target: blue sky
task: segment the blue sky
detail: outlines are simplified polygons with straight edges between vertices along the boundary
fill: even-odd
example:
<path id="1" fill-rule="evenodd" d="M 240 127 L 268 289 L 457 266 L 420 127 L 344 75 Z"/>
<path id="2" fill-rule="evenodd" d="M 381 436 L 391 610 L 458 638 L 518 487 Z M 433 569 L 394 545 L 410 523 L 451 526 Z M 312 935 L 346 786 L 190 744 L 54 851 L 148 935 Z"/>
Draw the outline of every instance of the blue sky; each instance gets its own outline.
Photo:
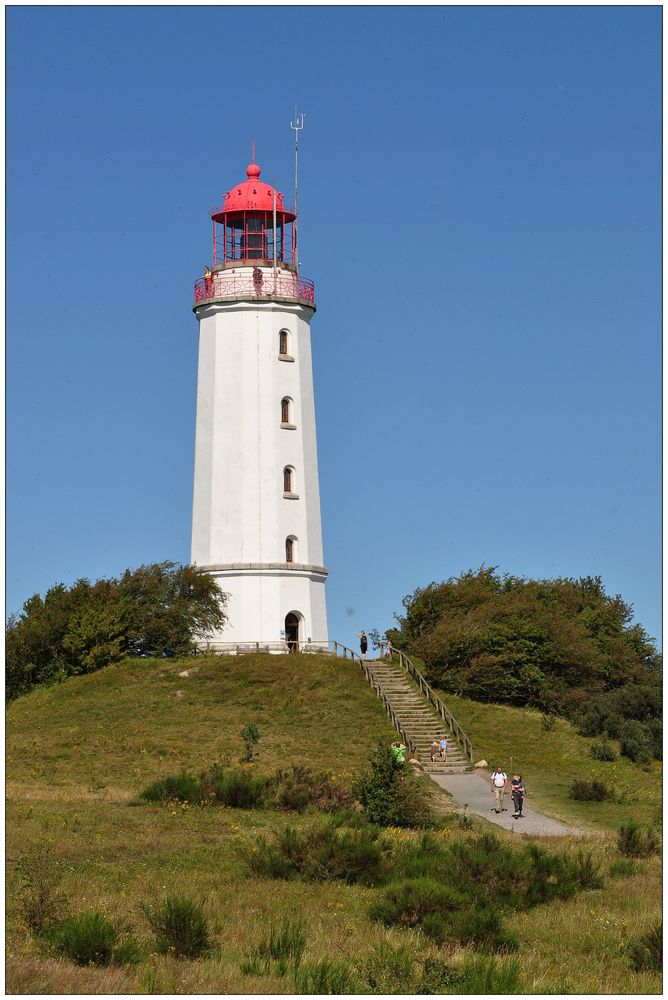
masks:
<path id="1" fill-rule="evenodd" d="M 360 628 L 389 627 L 405 593 L 482 564 L 529 577 L 601 575 L 609 592 L 622 594 L 651 635 L 658 636 L 660 609 L 661 7 L 275 7 L 9 7 L 7 23 L 7 611 L 56 582 L 109 576 L 148 561 L 189 560 L 198 328 L 191 310 L 192 285 L 211 255 L 209 209 L 244 175 L 252 140 L 264 175 L 292 200 L 292 115 L 295 102 L 306 112 L 300 160 L 300 254 L 303 272 L 315 280 L 318 310 L 312 324 L 320 474 L 330 636 L 351 644 Z"/>

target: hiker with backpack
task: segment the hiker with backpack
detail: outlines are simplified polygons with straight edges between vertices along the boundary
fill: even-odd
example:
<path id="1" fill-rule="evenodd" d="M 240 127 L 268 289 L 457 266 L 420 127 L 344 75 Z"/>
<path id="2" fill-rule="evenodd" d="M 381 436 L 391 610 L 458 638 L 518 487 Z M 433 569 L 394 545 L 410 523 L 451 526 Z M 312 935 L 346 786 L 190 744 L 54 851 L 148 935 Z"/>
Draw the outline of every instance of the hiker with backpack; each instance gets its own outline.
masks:
<path id="1" fill-rule="evenodd" d="M 490 787 L 495 795 L 495 812 L 498 813 L 504 812 L 503 801 L 505 790 L 508 784 L 508 779 L 506 773 L 502 770 L 501 766 L 497 766 L 496 770 L 492 773 L 490 781 Z"/>
<path id="2" fill-rule="evenodd" d="M 515 809 L 513 816 L 514 819 L 523 818 L 523 813 L 522 811 L 524 799 L 526 796 L 526 790 L 520 773 L 515 773 L 511 783 L 511 795 Z"/>

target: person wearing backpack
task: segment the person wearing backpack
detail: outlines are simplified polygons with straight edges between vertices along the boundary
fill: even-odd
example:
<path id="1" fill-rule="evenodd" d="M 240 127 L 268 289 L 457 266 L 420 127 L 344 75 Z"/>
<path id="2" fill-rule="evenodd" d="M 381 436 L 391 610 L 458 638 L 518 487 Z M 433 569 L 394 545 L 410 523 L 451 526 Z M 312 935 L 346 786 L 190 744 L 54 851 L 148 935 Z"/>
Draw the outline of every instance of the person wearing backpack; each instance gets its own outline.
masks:
<path id="1" fill-rule="evenodd" d="M 497 814 L 504 811 L 503 803 L 504 793 L 508 783 L 508 779 L 506 774 L 499 765 L 491 775 L 490 786 L 495 795 L 495 811 Z"/>
<path id="2" fill-rule="evenodd" d="M 526 792 L 521 775 L 517 772 L 513 777 L 511 784 L 511 795 L 515 809 L 513 816 L 514 819 L 523 818 L 522 808 L 524 799 L 526 796 Z"/>

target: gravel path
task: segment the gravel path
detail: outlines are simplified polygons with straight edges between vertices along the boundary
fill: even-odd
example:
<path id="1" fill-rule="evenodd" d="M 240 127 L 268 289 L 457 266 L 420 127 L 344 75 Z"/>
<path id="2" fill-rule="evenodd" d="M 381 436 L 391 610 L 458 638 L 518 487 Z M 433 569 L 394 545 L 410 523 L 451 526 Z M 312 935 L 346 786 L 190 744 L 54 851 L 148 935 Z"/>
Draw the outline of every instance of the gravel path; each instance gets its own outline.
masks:
<path id="1" fill-rule="evenodd" d="M 457 803 L 462 806 L 466 805 L 468 813 L 476 814 L 505 829 L 528 834 L 560 836 L 582 834 L 586 831 L 570 827 L 558 821 L 542 815 L 531 808 L 531 801 L 528 796 L 525 800 L 523 810 L 523 818 L 517 820 L 513 819 L 513 804 L 509 792 L 506 793 L 504 804 L 507 810 L 499 814 L 494 812 L 494 796 L 490 789 L 488 773 L 470 772 L 469 773 L 431 774 L 430 777 L 442 788 L 451 794 Z"/>

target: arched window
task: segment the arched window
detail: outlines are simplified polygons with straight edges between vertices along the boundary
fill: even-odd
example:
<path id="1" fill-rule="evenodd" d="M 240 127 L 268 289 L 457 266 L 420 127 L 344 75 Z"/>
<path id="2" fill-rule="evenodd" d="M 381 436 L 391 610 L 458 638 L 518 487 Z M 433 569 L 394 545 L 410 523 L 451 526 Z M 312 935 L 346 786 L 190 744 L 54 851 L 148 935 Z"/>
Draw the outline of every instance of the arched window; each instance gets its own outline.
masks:
<path id="1" fill-rule="evenodd" d="M 282 329 L 279 334 L 279 355 L 288 355 L 288 331 Z"/>
<path id="2" fill-rule="evenodd" d="M 290 417 L 290 400 L 287 396 L 281 400 L 281 422 L 284 424 L 288 424 L 291 422 Z"/>
<path id="3" fill-rule="evenodd" d="M 284 493 L 292 493 L 293 491 L 294 480 L 293 473 L 294 470 L 288 466 L 283 469 L 283 475 L 284 479 L 283 488 Z"/>
<path id="4" fill-rule="evenodd" d="M 293 563 L 295 555 L 295 539 L 291 536 L 287 537 L 285 542 L 286 560 L 287 563 Z"/>

